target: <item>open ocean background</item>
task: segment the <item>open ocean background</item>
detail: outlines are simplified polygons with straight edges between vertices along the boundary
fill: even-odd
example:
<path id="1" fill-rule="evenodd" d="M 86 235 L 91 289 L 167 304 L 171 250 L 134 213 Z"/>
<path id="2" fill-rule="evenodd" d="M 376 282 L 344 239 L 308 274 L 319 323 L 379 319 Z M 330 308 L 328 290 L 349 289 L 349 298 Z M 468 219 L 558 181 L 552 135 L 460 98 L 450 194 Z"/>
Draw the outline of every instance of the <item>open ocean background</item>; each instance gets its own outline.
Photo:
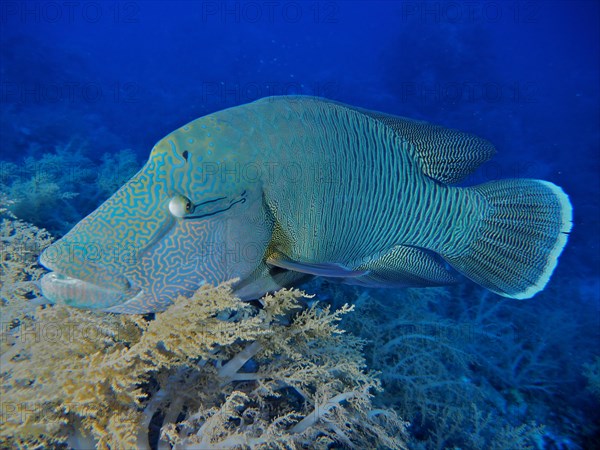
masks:
<path id="1" fill-rule="evenodd" d="M 109 192 L 93 188 L 93 173 L 107 157 L 129 148 L 114 174 L 114 189 L 145 161 L 156 140 L 197 117 L 270 95 L 299 94 L 322 96 L 352 105 L 428 121 L 482 136 L 494 143 L 499 153 L 467 181 L 471 184 L 509 177 L 539 178 L 558 184 L 570 195 L 574 210 L 574 229 L 547 291 L 493 319 L 513 322 L 528 351 L 543 345 L 539 358 L 544 368 L 532 369 L 529 383 L 494 381 L 487 388 L 502 396 L 504 417 L 515 426 L 533 421 L 547 426 L 538 448 L 599 448 L 599 401 L 587 389 L 583 367 L 600 355 L 600 96 L 600 4 L 596 1 L 254 1 L 176 1 L 66 2 L 0 1 L 0 190 L 10 198 L 25 196 L 28 200 L 13 207 L 16 216 L 61 235 L 108 197 Z M 461 308 L 477 305 L 481 290 L 452 291 L 446 304 L 429 308 L 442 320 L 463 321 L 454 296 L 461 295 Z M 54 202 L 36 202 L 35 193 L 25 188 L 27 182 L 41 174 L 57 186 Z M 335 302 L 361 292 L 317 282 L 305 288 Z M 435 448 L 429 441 L 436 419 L 412 427 L 415 448 Z M 417 424 L 423 416 L 402 403 L 402 390 L 390 380 L 387 385 L 404 418 Z M 373 290 L 370 295 L 381 300 L 403 304 L 404 293 Z M 467 445 L 457 436 L 438 446 Z M 371 368 L 385 372 L 385 366 L 374 360 Z M 530 388 L 543 378 L 545 389 Z"/>

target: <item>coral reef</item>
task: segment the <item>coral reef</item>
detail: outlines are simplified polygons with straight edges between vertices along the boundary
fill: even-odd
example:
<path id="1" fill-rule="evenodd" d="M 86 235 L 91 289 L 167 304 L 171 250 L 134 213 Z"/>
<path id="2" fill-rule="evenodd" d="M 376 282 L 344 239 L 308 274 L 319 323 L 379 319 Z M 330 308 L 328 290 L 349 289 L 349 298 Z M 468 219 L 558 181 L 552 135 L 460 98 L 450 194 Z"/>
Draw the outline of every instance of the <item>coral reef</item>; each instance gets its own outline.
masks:
<path id="1" fill-rule="evenodd" d="M 63 235 L 76 223 L 100 204 L 126 182 L 138 169 L 140 165 L 134 153 L 128 149 L 111 154 L 107 153 L 102 156 L 100 162 L 91 159 L 86 141 L 74 138 L 64 144 L 56 145 L 53 152 L 46 152 L 39 156 L 27 156 L 19 164 L 9 161 L 0 161 L 0 194 L 6 199 L 10 199 L 10 204 L 6 206 L 17 218 L 47 229 L 55 235 Z M 33 144 L 28 153 L 37 155 L 42 151 Z"/>
<path id="2" fill-rule="evenodd" d="M 17 325 L 26 319 L 34 304 L 31 300 L 36 298 L 41 294 L 36 282 L 45 271 L 37 263 L 37 256 L 54 241 L 50 234 L 45 230 L 16 219 L 6 208 L 8 200 L 0 196 L 0 303 L 2 324 L 12 324 Z"/>
<path id="3" fill-rule="evenodd" d="M 384 303 L 364 292 L 356 301 L 357 315 L 347 319 L 346 327 L 370 342 L 367 350 L 368 366 L 381 371 L 381 378 L 386 394 L 386 404 L 393 404 L 401 416 L 410 421 L 415 447 L 428 449 L 465 448 L 526 449 L 535 447 L 535 441 L 541 439 L 544 429 L 532 421 L 513 424 L 507 417 L 508 402 L 501 393 L 479 369 L 484 358 L 479 352 L 486 348 L 493 333 L 507 327 L 491 320 L 478 324 L 452 320 L 430 310 L 431 303 L 452 301 L 449 289 L 438 288 L 426 290 L 405 290 L 402 303 L 392 302 Z M 471 347 L 476 340 L 483 344 L 475 350 Z M 488 325 L 495 325 L 493 331 Z"/>
<path id="4" fill-rule="evenodd" d="M 234 298 L 229 283 L 216 287 L 203 287 L 190 298 L 178 298 L 171 307 L 152 318 L 129 315 L 99 314 L 58 305 L 37 309 L 30 320 L 2 331 L 3 348 L 1 374 L 3 405 L 0 439 L 4 445 L 22 448 L 63 445 L 75 448 L 200 448 L 328 448 L 331 444 L 353 448 L 404 448 L 404 424 L 392 410 L 376 409 L 371 403 L 372 394 L 381 387 L 374 374 L 366 371 L 360 351 L 363 342 L 339 329 L 338 321 L 353 309 L 347 305 L 336 311 L 314 304 L 309 308 L 303 305 L 306 295 L 296 290 L 283 290 L 263 299 L 259 308 Z"/>
<path id="5" fill-rule="evenodd" d="M 341 326 L 367 341 L 364 351 L 368 367 L 379 371 L 385 395 L 376 396 L 375 403 L 384 407 L 393 406 L 401 417 L 410 422 L 410 447 L 418 449 L 539 448 L 578 448 L 575 442 L 591 439 L 598 428 L 578 428 L 575 424 L 584 422 L 579 409 L 571 407 L 575 402 L 593 414 L 593 407 L 582 393 L 580 368 L 582 363 L 590 360 L 590 332 L 581 330 L 594 330 L 596 317 L 583 307 L 565 316 L 563 298 L 576 298 L 566 285 L 553 286 L 535 302 L 507 302 L 473 285 L 459 285 L 446 288 L 397 290 L 367 290 L 335 285 L 322 281 L 316 289 L 335 306 L 352 297 L 357 313 L 345 317 Z M 586 373 L 593 375 L 594 369 L 588 364 Z M 560 404 L 561 414 L 554 413 Z"/>

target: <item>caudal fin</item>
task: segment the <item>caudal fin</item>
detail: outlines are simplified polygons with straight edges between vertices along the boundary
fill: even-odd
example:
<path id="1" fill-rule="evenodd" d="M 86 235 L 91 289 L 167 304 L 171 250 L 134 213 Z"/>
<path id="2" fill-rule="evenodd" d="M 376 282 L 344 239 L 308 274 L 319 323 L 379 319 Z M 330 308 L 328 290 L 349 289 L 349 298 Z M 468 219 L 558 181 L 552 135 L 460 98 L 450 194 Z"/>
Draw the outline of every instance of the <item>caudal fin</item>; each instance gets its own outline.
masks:
<path id="1" fill-rule="evenodd" d="M 481 224 L 467 250 L 460 255 L 446 258 L 451 265 L 474 281 L 502 296 L 519 299 L 529 298 L 544 289 L 556 266 L 559 257 L 565 245 L 572 226 L 572 208 L 568 197 L 561 188 L 549 182 L 529 179 L 510 179 L 491 182 L 468 189 L 478 193 L 487 201 L 488 207 L 482 218 Z"/>

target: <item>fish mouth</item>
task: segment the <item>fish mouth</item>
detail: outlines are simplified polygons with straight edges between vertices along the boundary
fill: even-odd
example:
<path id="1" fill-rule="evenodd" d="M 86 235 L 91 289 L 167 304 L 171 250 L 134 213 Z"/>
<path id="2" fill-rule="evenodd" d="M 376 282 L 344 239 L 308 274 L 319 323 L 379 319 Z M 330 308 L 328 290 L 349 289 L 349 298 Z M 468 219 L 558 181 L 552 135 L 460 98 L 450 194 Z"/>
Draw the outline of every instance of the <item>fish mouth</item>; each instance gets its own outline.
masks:
<path id="1" fill-rule="evenodd" d="M 141 289 L 135 289 L 124 291 L 108 288 L 76 278 L 74 278 L 54 272 L 50 272 L 42 277 L 40 282 L 42 293 L 45 297 L 53 303 L 58 303 L 79 308 L 94 309 L 99 309 L 101 310 L 125 303 L 140 293 Z"/>
<path id="2" fill-rule="evenodd" d="M 126 302 L 138 295 L 143 290 L 132 285 L 126 277 L 97 264 L 86 264 L 83 276 L 71 272 L 66 268 L 62 268 L 53 262 L 46 259 L 43 252 L 39 262 L 51 271 L 43 276 L 40 281 L 40 285 L 43 296 L 52 302 L 80 308 L 93 309 L 106 309 Z"/>

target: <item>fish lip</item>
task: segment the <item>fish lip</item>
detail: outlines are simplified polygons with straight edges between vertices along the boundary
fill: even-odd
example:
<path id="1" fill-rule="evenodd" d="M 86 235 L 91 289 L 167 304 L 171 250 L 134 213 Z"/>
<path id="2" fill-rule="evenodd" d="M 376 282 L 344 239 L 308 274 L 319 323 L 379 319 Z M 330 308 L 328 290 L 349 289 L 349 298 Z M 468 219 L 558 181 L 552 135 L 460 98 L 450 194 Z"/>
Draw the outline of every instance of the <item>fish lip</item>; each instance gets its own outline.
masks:
<path id="1" fill-rule="evenodd" d="M 61 267 L 60 264 L 46 257 L 47 252 L 42 252 L 39 258 L 39 264 L 41 265 L 52 273 L 66 281 L 67 279 L 80 281 L 94 285 L 104 289 L 113 290 L 117 292 L 125 292 L 135 287 L 133 283 L 124 275 L 111 270 L 100 264 L 92 262 L 86 262 L 85 264 L 93 269 L 86 272 L 101 275 L 106 275 L 105 279 L 109 279 L 111 282 L 101 283 L 90 277 L 82 277 L 77 275 L 67 267 Z"/>
<path id="2" fill-rule="evenodd" d="M 52 303 L 66 304 L 68 306 L 87 309 L 104 310 L 127 302 L 139 294 L 143 290 L 139 289 L 133 289 L 128 291 L 124 291 L 112 288 L 108 288 L 77 278 L 70 277 L 54 271 L 46 274 L 40 279 L 40 285 L 43 295 Z"/>
<path id="3" fill-rule="evenodd" d="M 80 278 L 76 277 L 72 277 L 61 272 L 55 271 L 50 271 L 43 276 L 50 276 L 50 280 L 54 280 L 57 282 L 61 282 L 66 284 L 70 283 L 81 282 L 113 293 L 122 294 L 128 291 L 119 290 L 109 286 L 103 286 L 99 284 Z"/>
<path id="4" fill-rule="evenodd" d="M 44 275 L 40 281 L 43 295 L 53 303 L 65 303 L 64 299 L 59 299 L 55 294 L 71 286 L 79 285 L 79 291 L 76 298 L 70 298 L 67 304 L 71 306 L 82 307 L 90 309 L 105 309 L 129 301 L 140 293 L 142 289 L 134 284 L 124 275 L 111 270 L 97 263 L 85 263 L 92 268 L 84 273 L 99 275 L 99 280 L 108 280 L 104 283 L 99 283 L 97 279 L 89 279 L 92 277 L 82 277 L 75 273 L 67 267 L 61 267 L 59 261 L 53 261 L 46 257 L 46 253 L 44 251 L 39 258 L 39 263 L 50 271 Z M 96 301 L 89 302 L 89 298 L 95 296 Z"/>

